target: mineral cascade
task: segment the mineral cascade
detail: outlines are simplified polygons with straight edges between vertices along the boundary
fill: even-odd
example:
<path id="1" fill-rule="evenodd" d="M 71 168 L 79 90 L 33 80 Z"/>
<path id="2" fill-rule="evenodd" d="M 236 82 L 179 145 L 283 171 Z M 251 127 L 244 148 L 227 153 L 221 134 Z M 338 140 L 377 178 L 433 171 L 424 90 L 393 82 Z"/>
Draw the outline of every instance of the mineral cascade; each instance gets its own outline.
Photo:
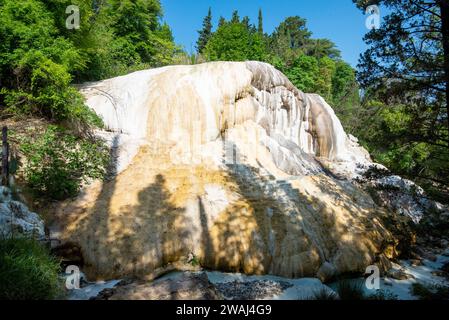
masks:
<path id="1" fill-rule="evenodd" d="M 173 66 L 136 72 L 128 75 L 81 86 L 88 105 L 105 121 L 105 130 L 96 133 L 110 143 L 113 157 L 112 178 L 105 182 L 97 181 L 86 187 L 78 198 L 60 204 L 58 222 L 61 240 L 78 244 L 82 249 L 86 273 L 92 278 L 116 278 L 128 275 L 145 275 L 171 263 L 195 259 L 204 267 L 214 270 L 295 277 L 317 277 L 324 281 L 342 273 L 363 272 L 367 266 L 375 263 L 384 268 L 389 268 L 389 259 L 396 257 L 398 241 L 383 222 L 395 214 L 376 205 L 372 198 L 354 182 L 372 163 L 367 151 L 357 144 L 357 139 L 347 135 L 333 110 L 319 95 L 302 93 L 280 72 L 270 65 L 259 62 L 216 62 L 190 66 Z"/>

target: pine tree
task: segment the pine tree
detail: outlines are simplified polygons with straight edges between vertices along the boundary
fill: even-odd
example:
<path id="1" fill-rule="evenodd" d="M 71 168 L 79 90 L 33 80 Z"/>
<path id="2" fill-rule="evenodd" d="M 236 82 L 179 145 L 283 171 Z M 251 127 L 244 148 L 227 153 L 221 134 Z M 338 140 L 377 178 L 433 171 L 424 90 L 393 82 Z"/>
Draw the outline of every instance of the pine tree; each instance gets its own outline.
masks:
<path id="1" fill-rule="evenodd" d="M 420 132 L 415 135 L 421 139 L 427 136 L 433 141 L 436 137 L 439 141 L 434 143 L 449 145 L 449 3 L 445 0 L 419 0 L 415 1 L 389 0 L 379 2 L 393 11 L 384 18 L 384 24 L 381 28 L 372 30 L 365 37 L 365 42 L 370 46 L 361 58 L 359 68 L 359 79 L 363 87 L 379 87 L 385 84 L 385 79 L 393 79 L 388 84 L 389 95 L 413 97 L 416 104 L 426 105 L 433 110 L 428 115 L 434 118 L 427 122 L 426 133 Z M 360 8 L 364 10 L 364 1 L 358 0 L 353 0 Z M 443 125 L 442 120 L 445 120 L 445 130 L 439 125 Z M 422 124 L 425 122 L 421 120 L 417 122 Z M 418 112 L 423 116 L 423 112 Z"/>
<path id="2" fill-rule="evenodd" d="M 357 76 L 360 84 L 365 93 L 364 106 L 371 109 L 371 117 L 361 131 L 374 133 L 364 138 L 373 154 L 395 173 L 414 179 L 434 195 L 448 200 L 449 180 L 449 25 L 449 0 L 379 0 L 374 3 L 385 7 L 389 14 L 382 17 L 382 25 L 366 34 L 364 39 L 368 47 L 359 60 Z M 353 0 L 365 13 L 367 0 Z M 379 121 L 379 126 L 369 127 L 373 120 Z"/>
<path id="3" fill-rule="evenodd" d="M 233 11 L 231 22 L 232 23 L 238 23 L 240 22 L 240 18 L 237 10 Z"/>
<path id="4" fill-rule="evenodd" d="M 226 21 L 224 17 L 222 16 L 220 16 L 218 24 L 218 27 L 221 27 L 226 24 Z"/>
<path id="5" fill-rule="evenodd" d="M 199 35 L 197 42 L 196 48 L 198 53 L 202 53 L 209 40 L 212 35 L 212 13 L 211 8 L 209 8 L 208 15 L 204 18 L 203 22 L 203 26 L 202 30 L 198 31 Z"/>
<path id="6" fill-rule="evenodd" d="M 258 33 L 261 35 L 263 35 L 263 18 L 262 9 L 259 9 L 258 20 Z"/>
<path id="7" fill-rule="evenodd" d="M 242 24 L 248 29 L 246 30 L 250 30 L 250 20 L 248 16 L 246 16 L 242 19 Z"/>

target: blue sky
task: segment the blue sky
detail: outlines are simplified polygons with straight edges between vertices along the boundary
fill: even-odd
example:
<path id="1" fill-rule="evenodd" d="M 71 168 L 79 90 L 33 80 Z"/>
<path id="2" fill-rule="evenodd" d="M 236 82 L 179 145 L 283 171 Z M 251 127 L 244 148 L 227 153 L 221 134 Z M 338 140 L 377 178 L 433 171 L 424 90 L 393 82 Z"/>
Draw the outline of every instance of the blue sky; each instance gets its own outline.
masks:
<path id="1" fill-rule="evenodd" d="M 343 59 L 355 67 L 359 56 L 366 48 L 362 39 L 367 30 L 365 23 L 366 18 L 360 10 L 355 7 L 351 0 L 226 0 L 161 0 L 164 11 L 164 19 L 171 27 L 177 43 L 183 46 L 188 51 L 194 51 L 198 31 L 201 27 L 203 18 L 207 13 L 208 8 L 212 7 L 215 28 L 220 14 L 228 20 L 234 9 L 238 10 L 241 17 L 248 15 L 253 23 L 257 22 L 258 9 L 262 8 L 264 16 L 264 26 L 265 32 L 270 32 L 287 16 L 299 15 L 307 20 L 308 28 L 312 31 L 315 38 L 328 38 L 334 41 L 342 52 Z"/>

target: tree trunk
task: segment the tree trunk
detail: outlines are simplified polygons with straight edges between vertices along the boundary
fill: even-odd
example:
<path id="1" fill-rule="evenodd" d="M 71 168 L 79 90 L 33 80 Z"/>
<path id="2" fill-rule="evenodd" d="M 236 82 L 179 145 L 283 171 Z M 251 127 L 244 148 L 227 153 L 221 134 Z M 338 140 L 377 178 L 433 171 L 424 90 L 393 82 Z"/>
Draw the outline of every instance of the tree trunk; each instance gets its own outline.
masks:
<path id="1" fill-rule="evenodd" d="M 439 3 L 441 15 L 442 25 L 443 51 L 444 49 L 444 71 L 445 75 L 446 97 L 446 114 L 447 118 L 448 136 L 449 134 L 449 2 L 446 0 L 440 0 Z"/>

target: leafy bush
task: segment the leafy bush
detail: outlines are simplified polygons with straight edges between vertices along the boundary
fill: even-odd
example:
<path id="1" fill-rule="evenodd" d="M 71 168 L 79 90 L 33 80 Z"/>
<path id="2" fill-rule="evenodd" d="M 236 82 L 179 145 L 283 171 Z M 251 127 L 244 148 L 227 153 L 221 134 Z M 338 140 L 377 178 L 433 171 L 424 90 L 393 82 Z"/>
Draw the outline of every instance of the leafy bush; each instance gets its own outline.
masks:
<path id="1" fill-rule="evenodd" d="M 68 133 L 62 129 L 56 126 L 49 126 L 45 132 L 36 138 L 32 138 L 24 139 L 21 144 L 21 149 L 25 156 L 26 160 L 24 168 L 24 178 L 29 188 L 38 196 L 56 200 L 60 200 L 74 196 L 78 193 L 81 183 L 89 178 L 102 178 L 106 172 L 106 168 L 109 158 L 107 149 L 102 143 L 78 138 Z"/>
<path id="2" fill-rule="evenodd" d="M 0 300 L 21 300 L 54 299 L 61 293 L 61 282 L 58 275 L 60 267 L 58 261 L 53 257 L 49 253 L 44 247 L 34 240 L 22 238 L 16 239 L 0 239 Z"/>
<path id="3" fill-rule="evenodd" d="M 86 67 L 78 49 L 74 47 L 72 42 L 58 35 L 58 31 L 55 25 L 51 14 L 42 2 L 36 0 L 12 1 L 0 1 L 0 37 L 3 41 L 0 45 L 0 77 L 2 81 L 2 88 L 0 92 L 0 104 L 4 102 L 6 114 L 20 114 L 33 115 L 59 121 L 68 120 L 95 125 L 101 125 L 100 119 L 85 105 L 81 95 L 71 85 L 72 77 L 70 73 Z"/>

